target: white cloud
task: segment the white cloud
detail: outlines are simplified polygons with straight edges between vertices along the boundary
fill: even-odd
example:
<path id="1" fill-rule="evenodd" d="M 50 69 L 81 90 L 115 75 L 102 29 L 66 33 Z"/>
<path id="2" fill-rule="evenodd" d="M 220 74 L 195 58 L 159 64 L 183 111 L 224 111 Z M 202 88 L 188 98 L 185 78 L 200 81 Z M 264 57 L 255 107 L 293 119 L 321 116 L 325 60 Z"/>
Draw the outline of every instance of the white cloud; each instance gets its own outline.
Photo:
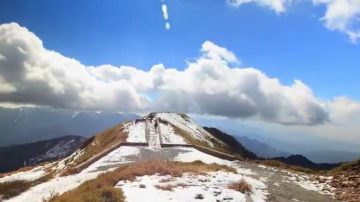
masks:
<path id="1" fill-rule="evenodd" d="M 350 99 L 344 96 L 340 96 L 342 97 L 337 97 L 332 101 L 328 103 L 328 107 L 331 115 L 331 120 L 335 122 L 336 123 L 344 123 L 348 122 L 353 119 L 360 118 L 360 103 Z"/>
<path id="2" fill-rule="evenodd" d="M 168 15 L 167 8 L 166 4 L 163 4 L 162 7 L 163 16 L 164 20 L 168 20 L 169 19 Z"/>
<path id="3" fill-rule="evenodd" d="M 165 21 L 165 28 L 166 30 L 170 30 L 171 27 L 169 21 L 168 9 L 166 4 L 164 2 L 162 5 L 162 9 L 163 17 Z"/>
<path id="4" fill-rule="evenodd" d="M 360 13 L 360 0 L 313 0 L 313 3 L 317 5 L 322 4 L 326 5 L 326 12 L 322 19 L 324 22 L 326 27 L 331 30 L 335 30 L 347 34 L 352 42 L 356 42 L 360 37 L 360 25 L 359 21 Z"/>
<path id="5" fill-rule="evenodd" d="M 286 11 L 286 7 L 290 2 L 292 0 L 227 0 L 227 3 L 232 6 L 237 7 L 241 6 L 241 5 L 250 3 L 254 3 L 260 6 L 266 7 L 273 10 L 277 13 L 281 13 Z"/>
<path id="6" fill-rule="evenodd" d="M 166 30 L 170 30 L 171 27 L 169 22 L 166 22 L 165 24 L 165 28 Z"/>
<path id="7" fill-rule="evenodd" d="M 283 85 L 278 79 L 269 77 L 262 72 L 254 68 L 241 68 L 228 65 L 240 62 L 232 52 L 209 41 L 203 43 L 201 49 L 201 55 L 182 70 L 167 68 L 161 64 L 155 65 L 148 71 L 140 70 L 135 67 L 123 66 L 118 67 L 110 65 L 94 66 L 86 66 L 75 60 L 44 48 L 41 40 L 31 32 L 15 23 L 0 25 L 0 54 L 4 56 L 7 60 L 0 60 L 0 103 L 26 104 L 67 108 L 93 110 L 108 110 L 141 112 L 157 110 L 162 111 L 166 110 L 238 118 L 249 118 L 284 124 L 312 125 L 327 122 L 329 115 L 327 106 L 314 95 L 311 89 L 298 79 L 291 85 Z M 335 102 L 329 117 L 339 116 L 339 109 L 344 109 L 343 106 L 348 106 L 349 113 L 354 110 L 349 101 Z"/>
<path id="8" fill-rule="evenodd" d="M 330 30 L 334 31 L 338 31 L 347 35 L 351 41 L 355 43 L 359 40 L 360 36 L 360 0 L 312 0 L 313 5 L 322 5 L 326 6 L 326 10 L 324 16 L 320 20 L 324 22 L 325 26 Z M 238 7 L 244 4 L 253 3 L 260 6 L 273 10 L 277 13 L 281 13 L 286 12 L 287 8 L 292 4 L 293 0 L 226 0 L 229 5 L 236 7 Z M 308 0 L 298 0 L 298 2 L 308 2 Z"/>
<path id="9" fill-rule="evenodd" d="M 223 59 L 227 61 L 232 63 L 236 63 L 239 62 L 235 55 L 233 53 L 222 47 L 218 46 L 215 44 L 209 41 L 207 41 L 202 44 L 202 52 L 205 54 L 203 55 L 211 59 L 219 60 Z"/>
<path id="10" fill-rule="evenodd" d="M 75 60 L 64 56 L 54 51 L 51 51 L 44 48 L 41 40 L 31 32 L 15 23 L 0 25 L 0 54 L 4 56 L 7 60 L 0 60 L 0 77 L 1 81 L 0 98 L 0 102 L 4 103 L 9 102 L 21 104 L 47 105 L 55 107 L 101 110 L 113 109 L 125 111 L 129 111 L 143 108 L 148 101 L 145 96 L 137 92 L 135 88 L 126 80 L 122 80 L 107 82 L 96 78 L 89 70 L 86 66 Z"/>

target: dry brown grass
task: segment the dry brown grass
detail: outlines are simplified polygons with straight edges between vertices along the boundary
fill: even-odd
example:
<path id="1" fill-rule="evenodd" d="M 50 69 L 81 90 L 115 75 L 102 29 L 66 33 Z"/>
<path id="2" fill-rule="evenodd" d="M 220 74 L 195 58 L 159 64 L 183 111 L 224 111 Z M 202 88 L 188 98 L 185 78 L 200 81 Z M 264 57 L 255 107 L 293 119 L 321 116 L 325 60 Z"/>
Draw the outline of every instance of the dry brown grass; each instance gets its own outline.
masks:
<path id="1" fill-rule="evenodd" d="M 164 191 L 172 191 L 174 187 L 175 188 L 177 186 L 169 184 L 168 184 L 166 185 L 155 185 L 156 188 Z"/>
<path id="2" fill-rule="evenodd" d="M 344 163 L 337 167 L 329 171 L 328 173 L 333 175 L 338 174 L 340 174 L 342 172 L 353 171 L 351 170 L 356 171 L 358 171 L 356 172 L 360 171 L 360 159 L 350 162 Z"/>
<path id="3" fill-rule="evenodd" d="M 31 187 L 31 183 L 30 182 L 22 181 L 14 181 L 12 182 L 8 182 L 0 184 L 0 194 L 4 200 L 15 196 L 27 190 Z"/>
<path id="4" fill-rule="evenodd" d="M 209 147 L 211 145 L 206 144 L 206 143 L 194 138 L 187 133 L 187 132 L 180 128 L 170 123 L 169 123 L 173 128 L 174 129 L 174 133 L 178 135 L 179 135 L 184 138 L 187 143 L 193 145 L 197 145 L 205 147 Z"/>
<path id="5" fill-rule="evenodd" d="M 242 193 L 250 193 L 252 189 L 251 185 L 247 183 L 244 179 L 241 179 L 239 182 L 233 183 L 229 185 L 228 186 L 229 189 L 234 189 L 232 190 L 238 191 Z"/>
<path id="6" fill-rule="evenodd" d="M 47 181 L 53 178 L 53 174 L 50 173 L 36 180 L 32 181 L 15 181 L 3 183 L 0 183 L 0 196 L 2 196 L 2 199 L 8 199 L 10 198 L 18 195 L 32 187 Z"/>
<path id="7" fill-rule="evenodd" d="M 175 134 L 179 135 L 184 138 L 187 143 L 192 145 L 196 145 L 208 148 L 221 152 L 233 155 L 235 154 L 232 152 L 230 147 L 214 137 L 213 138 L 207 137 L 206 137 L 208 141 L 212 142 L 213 145 L 212 146 L 206 142 L 194 138 L 185 131 L 182 129 L 172 124 L 170 125 L 173 127 L 174 131 Z"/>
<path id="8" fill-rule="evenodd" d="M 175 177 L 181 177 L 184 173 L 205 174 L 206 172 L 222 170 L 236 173 L 236 170 L 227 166 L 215 164 L 205 164 L 199 161 L 188 163 L 154 160 L 156 161 L 151 161 L 131 164 L 122 166 L 113 171 L 100 175 L 96 179 L 90 180 L 84 183 L 77 188 L 71 191 L 67 192 L 56 198 L 52 200 L 52 202 L 83 201 L 102 201 L 103 199 L 102 195 L 104 190 L 111 192 L 114 196 L 118 197 L 119 201 L 123 200 L 124 198 L 120 189 L 114 187 L 118 182 L 124 180 L 128 180 L 133 181 L 137 176 L 152 175 L 156 174 L 161 175 L 169 175 Z M 91 198 L 88 197 L 91 195 Z"/>
<path id="9" fill-rule="evenodd" d="M 0 178 L 11 175 L 16 173 L 28 171 L 33 169 L 34 168 L 36 167 L 34 166 L 25 166 L 27 167 L 23 167 L 15 171 L 8 172 L 4 173 L 0 173 Z"/>
<path id="10" fill-rule="evenodd" d="M 85 148 L 84 149 L 84 153 L 80 156 L 74 161 L 74 165 L 78 165 L 83 162 L 84 162 L 89 159 L 96 154 L 97 154 L 117 143 L 120 142 L 125 142 L 128 136 L 128 135 L 124 130 L 124 125 L 129 122 L 125 122 L 121 124 L 119 124 L 105 131 L 95 135 L 90 142 L 86 143 L 87 144 Z"/>
<path id="11" fill-rule="evenodd" d="M 14 174 L 21 172 L 24 172 L 29 171 L 35 168 L 40 166 L 44 166 L 49 163 L 51 163 L 51 161 L 45 161 L 47 162 L 43 162 L 32 166 L 28 166 L 22 167 L 14 171 L 4 173 L 0 173 L 0 178 L 8 176 Z M 46 169 L 45 167 L 45 171 L 50 173 L 51 169 L 51 167 L 47 167 Z"/>
<path id="12" fill-rule="evenodd" d="M 195 161 L 190 163 L 186 163 L 169 161 L 153 160 L 155 161 L 150 161 L 123 166 L 118 169 L 114 171 L 114 175 L 119 176 L 120 180 L 115 179 L 117 181 L 124 180 L 128 180 L 132 181 L 138 176 L 150 175 L 157 174 L 161 176 L 168 175 L 175 177 L 181 177 L 184 173 L 205 174 L 206 172 L 222 170 L 229 172 L 237 173 L 235 169 L 227 166 L 216 164 L 206 164 L 200 161 Z"/>
<path id="13" fill-rule="evenodd" d="M 62 195 L 49 199 L 48 202 L 124 202 L 125 198 L 121 189 L 112 187 L 110 186 L 103 186 L 105 187 L 100 187 L 98 188 L 94 187 L 90 187 L 93 189 L 86 191 L 88 192 L 76 192 L 76 195 L 69 194 L 68 192 Z M 74 196 L 74 198 L 70 197 Z"/>
<path id="14" fill-rule="evenodd" d="M 158 182 L 162 183 L 165 183 L 170 182 L 174 180 L 174 178 L 164 178 L 166 179 L 162 179 Z"/>
<path id="15" fill-rule="evenodd" d="M 68 167 L 60 173 L 60 176 L 66 176 L 75 174 L 80 172 L 79 169 L 78 169 L 75 167 Z"/>
<path id="16" fill-rule="evenodd" d="M 159 185 L 155 185 L 156 188 L 161 190 L 168 191 L 173 191 L 174 188 L 179 187 L 187 187 L 187 185 L 182 183 L 178 183 L 176 184 L 171 184 Z"/>

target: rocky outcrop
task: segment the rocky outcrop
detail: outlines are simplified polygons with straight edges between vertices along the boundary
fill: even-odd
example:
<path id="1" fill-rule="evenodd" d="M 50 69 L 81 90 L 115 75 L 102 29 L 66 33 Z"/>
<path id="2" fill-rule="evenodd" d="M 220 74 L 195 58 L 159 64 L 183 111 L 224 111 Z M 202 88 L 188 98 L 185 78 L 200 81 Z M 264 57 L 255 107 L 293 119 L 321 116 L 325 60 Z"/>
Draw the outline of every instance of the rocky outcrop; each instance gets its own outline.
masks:
<path id="1" fill-rule="evenodd" d="M 334 177 L 331 182 L 331 186 L 335 187 L 336 189 L 336 197 L 341 200 L 343 201 L 350 202 L 356 202 L 360 201 L 360 160 L 358 160 L 353 162 L 345 164 L 336 169 L 332 172 Z"/>

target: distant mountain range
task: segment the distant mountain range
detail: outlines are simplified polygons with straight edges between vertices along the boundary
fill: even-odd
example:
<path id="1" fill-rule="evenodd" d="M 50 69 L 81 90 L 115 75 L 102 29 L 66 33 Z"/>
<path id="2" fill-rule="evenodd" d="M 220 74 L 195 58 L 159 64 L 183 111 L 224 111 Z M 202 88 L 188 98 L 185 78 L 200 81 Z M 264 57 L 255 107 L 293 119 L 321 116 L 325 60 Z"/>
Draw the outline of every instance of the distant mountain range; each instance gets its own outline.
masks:
<path id="1" fill-rule="evenodd" d="M 294 155 L 291 155 L 287 157 L 280 157 L 272 158 L 272 160 L 276 160 L 289 165 L 299 166 L 301 167 L 319 170 L 329 170 L 339 166 L 341 163 L 332 164 L 330 163 L 315 163 L 311 161 L 302 155 L 298 154 Z"/>
<path id="2" fill-rule="evenodd" d="M 319 148 L 319 150 L 296 149 L 295 151 L 291 151 L 285 150 L 283 145 L 291 146 L 295 143 L 291 143 L 284 141 L 278 140 L 264 136 L 260 135 L 250 134 L 252 135 L 245 135 L 236 137 L 245 147 L 256 154 L 257 156 L 267 158 L 280 157 L 278 156 L 286 157 L 292 154 L 300 154 L 304 156 L 310 160 L 315 163 L 336 163 L 347 162 L 356 160 L 360 158 L 360 152 L 354 152 L 331 150 L 332 149 L 327 150 Z M 300 147 L 297 144 L 296 147 Z"/>
<path id="3" fill-rule="evenodd" d="M 358 152 L 337 151 L 332 150 L 323 150 L 319 151 L 313 151 L 301 153 L 305 156 L 311 160 L 311 161 L 319 163 L 332 163 L 347 162 L 356 160 L 360 158 L 360 153 Z"/>
<path id="4" fill-rule="evenodd" d="M 123 121 L 138 118 L 138 116 L 134 114 L 111 112 L 85 112 L 70 110 L 43 108 L 19 108 L 15 109 L 5 108 L 0 108 L 0 146 L 7 146 L 17 144 L 21 144 L 60 137 L 67 135 L 73 134 L 85 137 L 89 137 L 110 127 Z"/>
<path id="5" fill-rule="evenodd" d="M 233 152 L 243 154 L 243 156 L 245 156 L 252 159 L 256 159 L 257 157 L 255 153 L 250 150 L 240 142 L 234 137 L 216 128 L 208 127 L 204 127 L 205 130 L 220 140 L 228 145 L 232 148 L 233 148 Z"/>
<path id="6" fill-rule="evenodd" d="M 291 169 L 308 170 L 291 167 L 279 162 L 315 169 L 330 169 L 337 165 L 325 164 L 315 164 L 302 155 L 293 155 L 275 158 L 271 161 L 259 159 L 234 137 L 216 128 L 202 127 L 198 125 L 186 114 L 166 112 L 153 113 L 140 118 L 116 124 L 88 139 L 77 136 L 68 136 L 34 143 L 3 148 L 6 152 L 0 153 L 1 163 L 16 160 L 19 166 L 23 161 L 25 165 L 66 158 L 19 172 L 0 174 L 0 181 L 0 199 L 9 199 L 13 201 L 43 201 L 48 199 L 58 201 L 71 201 L 75 199 L 79 201 L 121 201 L 125 198 L 130 201 L 143 200 L 144 195 L 152 201 L 169 200 L 169 194 L 177 191 L 170 188 L 163 188 L 159 186 L 171 186 L 179 182 L 186 185 L 179 187 L 183 193 L 189 197 L 184 201 L 193 201 L 198 199 L 211 200 L 226 200 L 241 201 L 249 197 L 255 200 L 293 201 L 295 195 L 298 201 L 313 201 L 319 197 L 323 197 L 323 190 L 330 191 L 328 184 L 332 180 L 328 176 L 315 178 L 304 173 L 296 173 Z M 354 193 L 353 198 L 358 196 L 358 163 L 350 165 L 351 173 L 346 170 L 346 179 L 341 172 L 337 180 L 337 184 L 342 187 L 346 184 L 345 194 Z M 267 163 L 273 163 L 281 168 L 288 168 L 287 172 L 281 169 L 271 169 L 267 166 L 258 166 Z M 130 199 L 131 195 L 114 195 L 118 192 L 123 193 L 135 193 L 137 198 Z M 158 198 L 154 198 L 153 191 L 156 187 L 158 194 L 164 194 Z M 333 196 L 321 198 L 316 201 L 331 201 Z M 200 198 L 195 190 L 203 190 Z M 344 165 L 339 171 L 349 168 L 348 164 Z M 243 189 L 244 185 L 248 191 L 241 195 Z M 323 187 L 320 191 L 311 187 Z M 257 178 L 253 178 L 253 173 L 257 173 Z M 227 193 L 237 193 L 233 195 L 223 195 Z M 220 189 L 221 193 L 213 192 Z M 238 169 L 242 173 L 235 173 Z M 243 159 L 250 160 L 245 163 Z M 178 181 L 174 184 L 175 177 Z M 129 191 L 129 187 L 135 188 Z M 176 199 L 177 195 L 171 195 Z M 331 172 L 322 171 L 327 174 Z"/>
<path id="7" fill-rule="evenodd" d="M 216 137 L 229 145 L 232 145 L 233 147 L 241 149 L 243 154 L 245 150 L 249 154 L 255 153 L 253 156 L 257 156 L 261 158 L 265 158 L 267 159 L 279 161 L 286 164 L 291 165 L 298 166 L 306 168 L 322 170 L 329 170 L 336 167 L 340 165 L 340 163 L 316 163 L 310 160 L 306 157 L 302 155 L 298 154 L 292 155 L 290 153 L 278 151 L 278 150 L 260 141 L 249 138 L 244 136 L 242 137 L 235 137 L 228 134 L 219 130 L 220 129 L 214 128 L 205 127 L 203 128 Z"/>
<path id="8" fill-rule="evenodd" d="M 30 166 L 38 164 L 44 162 L 56 160 L 63 158 L 69 155 L 82 146 L 82 145 L 87 139 L 80 136 L 76 136 L 70 135 L 63 137 L 31 143 L 21 145 L 17 145 L 4 147 L 0 147 L 0 157 L 1 161 L 0 168 L 0 172 L 7 172 L 15 170 L 20 168 L 24 166 Z"/>
<path id="9" fill-rule="evenodd" d="M 286 157 L 290 155 L 291 154 L 286 152 L 280 151 L 263 142 L 244 136 L 241 137 L 237 137 L 237 140 L 241 143 L 248 149 L 256 154 L 257 156 L 265 158 L 270 158 L 277 157 L 281 156 Z"/>

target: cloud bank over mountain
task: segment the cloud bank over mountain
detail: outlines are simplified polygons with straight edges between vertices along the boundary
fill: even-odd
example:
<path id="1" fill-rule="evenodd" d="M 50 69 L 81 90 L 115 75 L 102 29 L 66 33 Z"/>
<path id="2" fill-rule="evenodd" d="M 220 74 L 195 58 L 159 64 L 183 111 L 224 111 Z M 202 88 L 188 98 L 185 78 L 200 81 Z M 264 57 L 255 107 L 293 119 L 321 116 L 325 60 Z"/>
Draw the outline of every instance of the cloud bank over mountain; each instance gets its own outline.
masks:
<path id="1" fill-rule="evenodd" d="M 315 125 L 330 122 L 333 117 L 343 119 L 349 115 L 354 116 L 352 109 L 360 106 L 358 102 L 342 97 L 327 101 L 323 101 L 312 92 L 311 88 L 299 80 L 295 80 L 291 85 L 284 85 L 278 79 L 267 76 L 264 72 L 252 67 L 238 67 L 240 61 L 232 52 L 209 41 L 204 42 L 201 47 L 201 54 L 196 60 L 189 62 L 183 70 L 168 68 L 161 64 L 154 65 L 148 72 L 135 67 L 125 66 L 116 67 L 111 65 L 91 66 L 85 66 L 78 61 L 45 48 L 41 40 L 35 34 L 15 23 L 0 25 L 0 103 L 26 104 L 84 110 L 112 110 L 126 112 L 173 111 L 238 118 L 249 118 L 288 125 Z"/>

